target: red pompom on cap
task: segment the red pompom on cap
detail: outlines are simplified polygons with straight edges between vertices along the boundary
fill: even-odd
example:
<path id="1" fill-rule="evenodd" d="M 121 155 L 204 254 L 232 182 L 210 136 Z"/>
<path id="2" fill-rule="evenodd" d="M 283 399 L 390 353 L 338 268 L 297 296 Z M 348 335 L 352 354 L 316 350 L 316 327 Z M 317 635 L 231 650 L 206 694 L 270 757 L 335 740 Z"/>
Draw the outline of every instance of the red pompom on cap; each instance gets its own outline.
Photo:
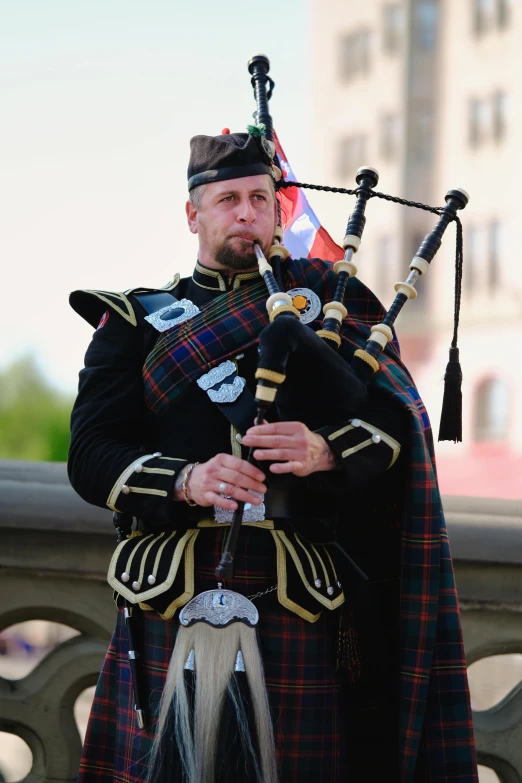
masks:
<path id="1" fill-rule="evenodd" d="M 230 134 L 230 129 L 226 127 L 222 129 L 221 135 L 225 135 Z"/>

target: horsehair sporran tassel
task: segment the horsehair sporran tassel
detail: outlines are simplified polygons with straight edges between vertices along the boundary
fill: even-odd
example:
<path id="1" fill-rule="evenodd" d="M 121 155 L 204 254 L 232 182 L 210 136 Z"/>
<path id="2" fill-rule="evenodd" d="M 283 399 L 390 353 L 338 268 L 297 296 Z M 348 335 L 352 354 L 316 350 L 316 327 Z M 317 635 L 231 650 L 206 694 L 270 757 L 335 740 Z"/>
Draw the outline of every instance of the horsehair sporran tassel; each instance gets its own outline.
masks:
<path id="1" fill-rule="evenodd" d="M 159 717 L 150 768 L 149 782 L 163 783 L 160 775 L 162 755 L 167 744 L 175 741 L 180 756 L 184 779 L 188 783 L 214 783 L 217 774 L 216 763 L 223 708 L 226 700 L 233 706 L 246 766 L 253 771 L 252 783 L 277 783 L 273 732 L 261 658 L 256 636 L 257 610 L 247 598 L 231 591 L 218 589 L 200 594 L 190 601 L 180 613 L 180 624 L 161 700 Z M 239 661 L 243 662 L 250 699 L 239 698 L 235 672 Z M 186 667 L 190 659 L 195 673 L 195 694 L 187 692 Z M 252 704 L 257 741 L 251 737 L 247 712 L 249 699 Z M 169 725 L 174 725 L 173 738 L 166 730 Z M 229 621 L 230 611 L 234 619 Z M 218 624 L 224 618 L 224 625 Z"/>

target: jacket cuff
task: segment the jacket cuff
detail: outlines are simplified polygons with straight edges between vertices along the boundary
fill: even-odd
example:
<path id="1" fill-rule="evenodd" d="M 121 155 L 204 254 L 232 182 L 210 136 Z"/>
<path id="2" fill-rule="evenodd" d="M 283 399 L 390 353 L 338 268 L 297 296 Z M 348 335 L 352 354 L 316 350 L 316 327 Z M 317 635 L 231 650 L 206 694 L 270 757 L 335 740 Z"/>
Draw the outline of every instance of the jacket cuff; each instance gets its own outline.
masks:
<path id="1" fill-rule="evenodd" d="M 189 463 L 186 459 L 163 456 L 159 451 L 155 453 L 141 456 L 125 468 L 116 481 L 107 499 L 106 504 L 111 510 L 160 523 L 169 521 L 174 518 L 173 507 L 174 485 L 179 472 Z"/>
<path id="2" fill-rule="evenodd" d="M 389 469 L 394 465 L 399 456 L 401 446 L 397 440 L 376 426 L 358 418 L 352 418 L 347 425 L 341 427 L 331 426 L 325 427 L 317 431 L 326 441 L 336 456 L 343 469 L 350 480 L 350 487 L 360 484 Z"/>

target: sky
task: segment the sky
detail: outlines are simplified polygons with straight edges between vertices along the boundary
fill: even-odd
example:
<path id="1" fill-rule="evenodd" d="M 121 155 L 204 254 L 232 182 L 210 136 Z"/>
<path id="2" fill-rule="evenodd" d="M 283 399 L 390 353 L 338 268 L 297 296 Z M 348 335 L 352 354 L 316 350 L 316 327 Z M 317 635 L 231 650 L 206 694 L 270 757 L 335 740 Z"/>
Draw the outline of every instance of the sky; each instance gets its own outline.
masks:
<path id="1" fill-rule="evenodd" d="M 276 82 L 270 113 L 295 171 L 305 180 L 308 149 L 307 53 L 310 43 L 309 0 L 266 0 L 262 3 L 198 0 L 0 0 L 0 259 L 3 294 L 0 310 L 0 371 L 20 356 L 32 354 L 57 389 L 73 393 L 92 330 L 68 305 L 68 294 L 79 287 L 121 291 L 139 285 L 162 286 L 177 272 L 187 276 L 196 261 L 197 241 L 187 230 L 184 211 L 189 140 L 194 134 L 219 134 L 223 127 L 243 131 L 256 107 L 246 63 L 253 54 L 263 51 L 271 60 L 271 75 Z"/>

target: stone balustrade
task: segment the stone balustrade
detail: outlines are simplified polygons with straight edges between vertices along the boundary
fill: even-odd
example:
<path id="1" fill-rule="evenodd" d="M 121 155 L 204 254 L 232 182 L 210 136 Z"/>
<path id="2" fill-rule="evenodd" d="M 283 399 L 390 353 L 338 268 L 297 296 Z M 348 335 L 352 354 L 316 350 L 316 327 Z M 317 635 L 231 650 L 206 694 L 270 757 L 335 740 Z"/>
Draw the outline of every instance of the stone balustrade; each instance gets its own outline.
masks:
<path id="1" fill-rule="evenodd" d="M 33 766 L 26 783 L 76 780 L 81 743 L 72 711 L 77 697 L 86 687 L 95 684 L 114 622 L 115 610 L 105 576 L 115 539 L 110 512 L 87 505 L 69 487 L 64 464 L 0 461 L 0 587 L 1 591 L 0 630 L 25 620 L 42 619 L 63 623 L 78 630 L 81 634 L 56 646 L 27 676 L 19 680 L 0 679 L 0 731 L 15 733 L 25 740 L 33 753 Z M 446 497 L 445 506 L 459 592 L 468 664 L 491 655 L 522 653 L 522 501 L 495 500 L 478 498 Z M 473 713 L 479 762 L 495 771 L 502 783 L 522 783 L 522 683 L 518 684 L 501 702 L 491 709 Z"/>

